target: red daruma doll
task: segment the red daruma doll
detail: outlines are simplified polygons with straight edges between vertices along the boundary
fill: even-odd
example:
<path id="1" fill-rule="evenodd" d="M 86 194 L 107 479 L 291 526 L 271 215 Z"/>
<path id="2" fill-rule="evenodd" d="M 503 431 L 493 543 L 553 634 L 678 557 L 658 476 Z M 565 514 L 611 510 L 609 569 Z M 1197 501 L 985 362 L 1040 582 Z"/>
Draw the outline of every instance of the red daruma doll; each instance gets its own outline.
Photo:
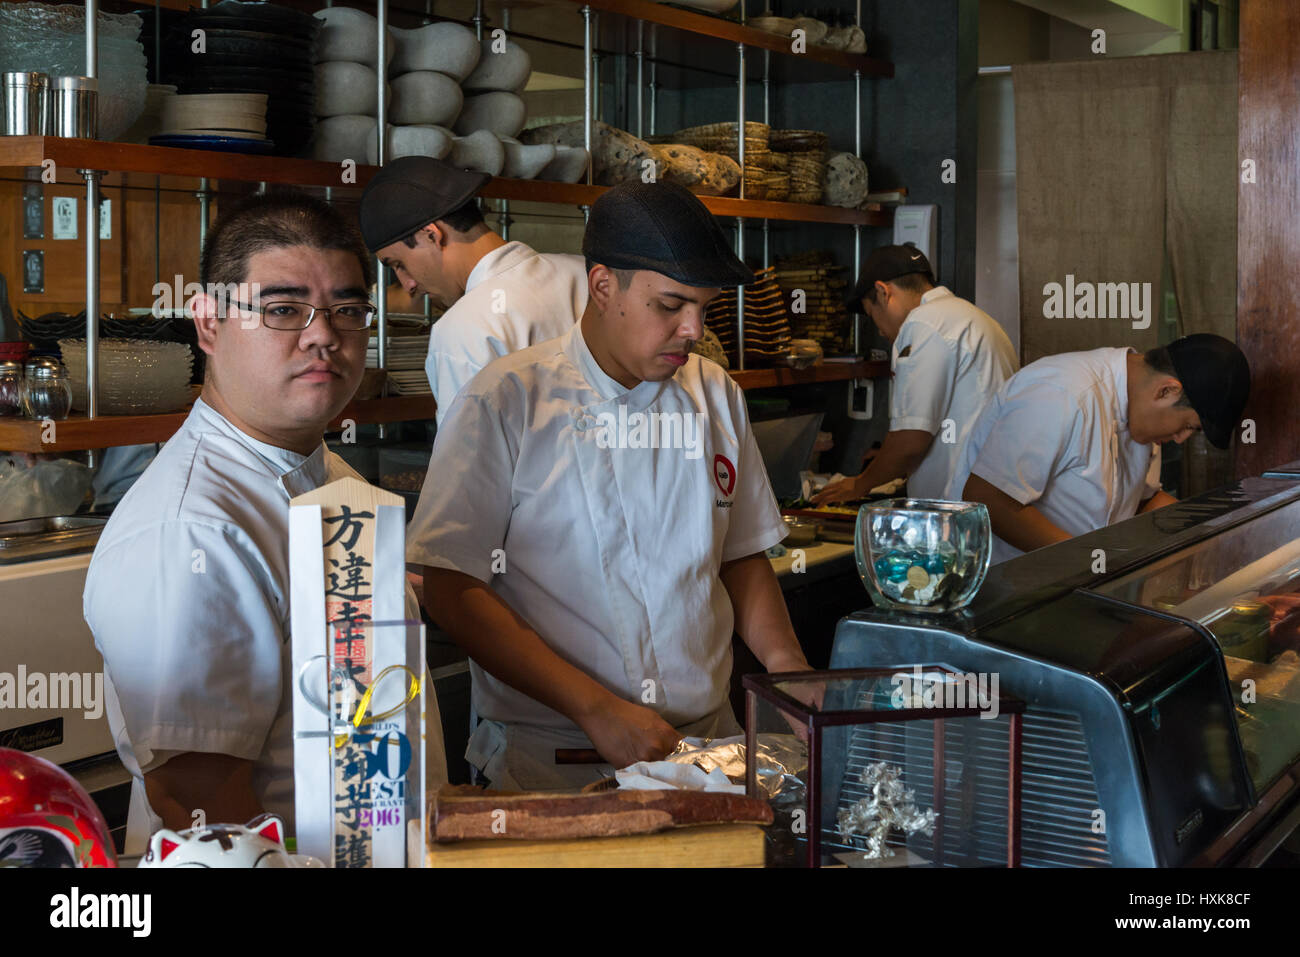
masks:
<path id="1" fill-rule="evenodd" d="M 81 867 L 117 867 L 116 860 L 108 827 L 102 814 L 85 790 L 64 770 L 45 759 L 16 750 L 0 748 L 0 867 L 76 868 Z"/>

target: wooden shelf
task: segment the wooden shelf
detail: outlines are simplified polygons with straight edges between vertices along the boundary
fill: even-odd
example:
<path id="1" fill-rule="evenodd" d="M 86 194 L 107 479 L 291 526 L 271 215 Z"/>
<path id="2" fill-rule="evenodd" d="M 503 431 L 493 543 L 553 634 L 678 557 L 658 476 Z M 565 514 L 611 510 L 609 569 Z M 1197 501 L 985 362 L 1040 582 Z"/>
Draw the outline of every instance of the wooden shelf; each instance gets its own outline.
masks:
<path id="1" fill-rule="evenodd" d="M 355 186 L 341 184 L 341 164 L 315 160 L 251 155 L 55 137 L 19 136 L 0 138 L 0 168 L 40 167 L 44 159 L 52 159 L 65 173 L 83 167 L 114 172 L 273 183 L 360 190 L 380 168 L 375 166 L 357 166 Z M 887 227 L 893 224 L 893 209 L 861 210 L 840 207 L 709 196 L 698 197 L 715 216 Z M 493 178 L 480 192 L 486 198 L 580 206 L 592 204 L 609 187 L 499 178 Z"/>
<path id="2" fill-rule="evenodd" d="M 164 442 L 180 428 L 189 410 L 170 414 L 127 416 L 101 416 L 91 420 L 80 414 L 56 423 L 54 443 L 42 442 L 42 422 L 15 418 L 0 418 L 0 450 L 33 453 L 55 453 Z M 809 369 L 774 368 L 731 372 L 732 377 L 744 390 L 751 390 L 862 378 L 877 378 L 889 375 L 889 363 L 885 361 L 831 359 Z M 352 419 L 357 425 L 434 419 L 436 404 L 432 396 L 401 396 L 352 402 L 331 425 L 331 429 L 339 428 L 343 419 Z"/>
<path id="3" fill-rule="evenodd" d="M 855 69 L 865 76 L 894 77 L 893 63 L 857 54 L 847 53 L 809 44 L 805 53 L 792 53 L 792 38 L 742 25 L 738 22 L 643 0 L 563 0 L 567 4 L 579 7 L 586 5 L 595 10 L 617 14 L 686 32 L 780 53 L 794 60 L 810 60 L 842 68 L 849 77 Z"/>
<path id="4" fill-rule="evenodd" d="M 798 370 L 786 367 L 740 371 L 731 371 L 731 377 L 745 390 L 751 390 L 855 379 L 879 378 L 890 376 L 890 366 L 887 360 L 869 360 L 860 358 L 855 360 L 829 359 L 809 369 Z"/>
<path id="5" fill-rule="evenodd" d="M 36 453 L 54 453 L 163 442 L 170 438 L 181 426 L 189 411 L 168 414 L 129 416 L 101 416 L 91 420 L 80 414 L 56 423 L 54 443 L 42 443 L 42 422 L 22 419 L 0 418 L 0 450 Z M 352 402 L 330 426 L 335 429 L 343 419 L 351 419 L 358 425 L 385 422 L 433 419 L 436 405 L 432 396 L 401 396 Z"/>

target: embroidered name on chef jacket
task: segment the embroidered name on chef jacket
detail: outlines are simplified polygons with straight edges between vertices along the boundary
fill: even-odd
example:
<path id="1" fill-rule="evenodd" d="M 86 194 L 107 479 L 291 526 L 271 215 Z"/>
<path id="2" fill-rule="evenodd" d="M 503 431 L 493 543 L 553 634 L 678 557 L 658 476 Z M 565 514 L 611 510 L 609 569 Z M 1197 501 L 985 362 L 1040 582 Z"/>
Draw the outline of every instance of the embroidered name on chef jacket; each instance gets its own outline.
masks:
<path id="1" fill-rule="evenodd" d="M 714 501 L 717 508 L 731 508 L 734 503 L 731 499 L 736 486 L 737 472 L 735 465 L 725 456 L 721 454 L 715 454 L 713 461 L 713 474 L 714 480 L 723 497 Z"/>

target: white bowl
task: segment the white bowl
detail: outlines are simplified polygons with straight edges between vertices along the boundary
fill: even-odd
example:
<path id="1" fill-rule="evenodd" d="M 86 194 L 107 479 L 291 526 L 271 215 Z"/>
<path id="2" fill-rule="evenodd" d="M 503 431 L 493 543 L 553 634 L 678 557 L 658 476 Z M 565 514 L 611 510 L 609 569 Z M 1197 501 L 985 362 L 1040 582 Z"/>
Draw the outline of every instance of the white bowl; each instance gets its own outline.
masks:
<path id="1" fill-rule="evenodd" d="M 462 82 L 464 91 L 499 91 L 520 92 L 527 83 L 531 72 L 531 58 L 525 50 L 512 40 L 507 40 L 502 52 L 493 52 L 493 41 L 490 35 L 485 35 L 480 58 L 476 67 Z"/>
<path id="2" fill-rule="evenodd" d="M 589 153 L 583 148 L 557 144 L 555 158 L 535 177 L 539 180 L 557 182 L 576 183 L 584 179 L 589 163 Z"/>
<path id="3" fill-rule="evenodd" d="M 315 68 L 315 112 L 317 117 L 328 117 L 348 114 L 363 115 L 373 115 L 377 112 L 378 78 L 376 71 L 371 67 L 358 62 L 332 61 L 317 64 Z"/>
<path id="4" fill-rule="evenodd" d="M 317 62 L 353 62 L 375 67 L 378 61 L 378 31 L 375 17 L 363 11 L 345 7 L 328 7 L 312 14 L 324 23 L 318 35 L 315 54 Z"/>
<path id="5" fill-rule="evenodd" d="M 452 149 L 446 160 L 461 169 L 473 169 L 488 173 L 493 176 L 500 175 L 505 163 L 505 146 L 498 137 L 489 131 L 481 130 L 464 137 L 459 137 L 454 140 Z"/>
<path id="6" fill-rule="evenodd" d="M 342 162 L 346 160 L 363 163 L 376 138 L 377 120 L 372 116 L 350 114 L 318 120 L 313 147 L 313 159 L 332 162 Z"/>
<path id="7" fill-rule="evenodd" d="M 411 29 L 394 28 L 389 32 L 393 39 L 394 54 L 389 67 L 389 75 L 394 76 L 417 71 L 435 71 L 449 75 L 459 83 L 474 71 L 480 59 L 480 48 L 475 32 L 460 24 L 443 21 Z"/>
<path id="8" fill-rule="evenodd" d="M 397 125 L 434 125 L 450 127 L 460 114 L 464 99 L 460 86 L 450 75 L 432 71 L 404 73 L 392 80 L 389 119 Z"/>
<path id="9" fill-rule="evenodd" d="M 516 94 L 504 91 L 494 91 L 481 94 L 467 96 L 454 127 L 457 134 L 466 135 L 481 130 L 487 130 L 499 136 L 513 137 L 521 131 L 526 121 L 526 107 L 523 99 Z"/>
<path id="10" fill-rule="evenodd" d="M 555 144 L 523 145 L 513 138 L 501 137 L 505 152 L 505 161 L 501 176 L 522 179 L 534 179 L 555 159 L 557 151 Z"/>
<path id="11" fill-rule="evenodd" d="M 454 136 L 451 131 L 439 126 L 428 125 L 389 126 L 387 132 L 387 143 L 386 162 L 405 156 L 428 156 L 442 160 L 452 151 Z M 378 154 L 376 138 L 371 136 L 366 154 L 366 162 L 372 165 L 378 165 Z"/>

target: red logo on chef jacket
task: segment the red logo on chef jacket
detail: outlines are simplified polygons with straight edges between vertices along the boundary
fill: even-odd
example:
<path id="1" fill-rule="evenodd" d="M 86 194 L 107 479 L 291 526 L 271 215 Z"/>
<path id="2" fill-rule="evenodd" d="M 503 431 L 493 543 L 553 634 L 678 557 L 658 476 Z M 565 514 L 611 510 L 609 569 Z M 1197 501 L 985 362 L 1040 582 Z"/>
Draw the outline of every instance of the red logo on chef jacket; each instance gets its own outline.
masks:
<path id="1" fill-rule="evenodd" d="M 734 490 L 737 476 L 736 466 L 724 455 L 716 454 L 713 460 L 713 476 L 716 484 L 721 492 L 724 499 L 729 498 Z M 720 507 L 730 507 L 733 502 L 720 500 L 716 504 Z"/>

